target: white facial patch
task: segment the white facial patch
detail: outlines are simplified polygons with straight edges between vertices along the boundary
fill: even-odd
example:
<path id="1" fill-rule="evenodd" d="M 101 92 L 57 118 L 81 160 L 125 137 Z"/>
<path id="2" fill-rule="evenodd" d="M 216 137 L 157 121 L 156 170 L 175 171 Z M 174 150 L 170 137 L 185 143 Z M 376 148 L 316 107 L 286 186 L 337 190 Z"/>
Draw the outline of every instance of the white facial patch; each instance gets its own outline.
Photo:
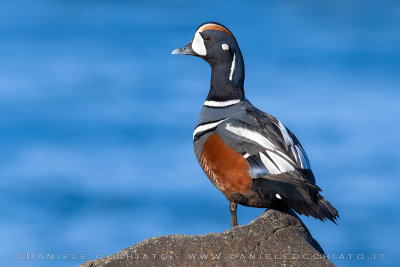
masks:
<path id="1" fill-rule="evenodd" d="M 199 32 L 198 30 L 195 34 L 194 38 L 192 42 L 192 47 L 193 51 L 197 53 L 198 55 L 205 56 L 207 53 L 203 38 L 202 37 Z"/>
<path id="2" fill-rule="evenodd" d="M 225 50 L 229 50 L 229 46 L 228 45 L 224 43 L 224 44 L 221 45 L 222 49 Z"/>
<path id="3" fill-rule="evenodd" d="M 280 195 L 278 194 L 274 195 L 277 197 L 275 198 L 282 199 Z"/>

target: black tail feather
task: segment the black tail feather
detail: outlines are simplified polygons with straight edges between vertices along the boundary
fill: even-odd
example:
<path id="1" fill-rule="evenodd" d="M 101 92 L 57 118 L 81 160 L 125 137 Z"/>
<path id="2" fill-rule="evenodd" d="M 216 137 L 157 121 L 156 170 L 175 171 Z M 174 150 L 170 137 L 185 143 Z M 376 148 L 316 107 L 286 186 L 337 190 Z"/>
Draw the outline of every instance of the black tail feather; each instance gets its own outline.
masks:
<path id="1" fill-rule="evenodd" d="M 308 183 L 303 184 L 299 183 L 290 183 L 274 180 L 259 178 L 253 181 L 253 187 L 257 189 L 260 193 L 270 195 L 273 199 L 278 194 L 283 202 L 290 208 L 301 215 L 311 216 L 322 221 L 329 220 L 337 224 L 336 221 L 339 217 L 338 211 L 324 198 L 319 194 L 320 188 L 316 189 L 309 186 Z"/>
<path id="2" fill-rule="evenodd" d="M 318 205 L 321 211 L 321 212 L 324 216 L 324 217 L 337 224 L 335 220 L 336 220 L 339 218 L 339 214 L 337 210 L 324 198 L 318 193 Z"/>
<path id="3" fill-rule="evenodd" d="M 284 199 L 285 203 L 291 208 L 299 214 L 303 214 L 307 216 L 311 216 L 322 221 L 329 220 L 336 224 L 337 224 L 336 220 L 339 218 L 339 214 L 337 210 L 324 198 L 317 192 L 317 198 L 315 202 L 310 200 L 305 199 L 302 201 L 294 201 L 290 199 Z"/>

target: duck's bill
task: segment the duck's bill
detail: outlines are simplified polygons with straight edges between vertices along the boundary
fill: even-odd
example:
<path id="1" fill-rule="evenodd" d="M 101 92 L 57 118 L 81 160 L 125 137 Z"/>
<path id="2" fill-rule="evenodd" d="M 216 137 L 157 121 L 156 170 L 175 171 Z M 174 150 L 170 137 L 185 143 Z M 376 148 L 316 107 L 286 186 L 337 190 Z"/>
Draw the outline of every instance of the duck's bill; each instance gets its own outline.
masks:
<path id="1" fill-rule="evenodd" d="M 189 44 L 181 48 L 176 49 L 172 51 L 172 54 L 179 55 L 196 55 L 196 53 L 192 50 L 191 45 L 191 43 L 189 43 Z"/>

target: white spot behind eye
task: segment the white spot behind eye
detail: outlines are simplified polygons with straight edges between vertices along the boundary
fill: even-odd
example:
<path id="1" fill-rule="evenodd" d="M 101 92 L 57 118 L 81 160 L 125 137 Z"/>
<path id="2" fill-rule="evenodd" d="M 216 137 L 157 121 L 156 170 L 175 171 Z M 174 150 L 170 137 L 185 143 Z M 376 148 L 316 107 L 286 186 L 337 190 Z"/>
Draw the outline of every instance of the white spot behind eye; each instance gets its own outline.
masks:
<path id="1" fill-rule="evenodd" d="M 278 194 L 274 195 L 277 197 L 275 198 L 282 199 L 280 195 Z"/>
<path id="2" fill-rule="evenodd" d="M 223 45 L 222 43 L 222 49 L 225 50 L 229 50 L 229 46 L 228 45 L 224 43 Z"/>

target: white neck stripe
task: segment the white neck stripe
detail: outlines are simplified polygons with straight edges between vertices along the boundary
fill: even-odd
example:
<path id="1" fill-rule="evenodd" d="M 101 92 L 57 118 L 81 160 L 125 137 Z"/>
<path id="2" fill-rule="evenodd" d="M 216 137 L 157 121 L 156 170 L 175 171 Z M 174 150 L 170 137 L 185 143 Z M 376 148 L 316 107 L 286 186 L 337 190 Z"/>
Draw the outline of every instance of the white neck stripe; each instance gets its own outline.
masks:
<path id="1" fill-rule="evenodd" d="M 236 57 L 235 52 L 234 54 L 231 66 L 229 80 L 232 81 L 234 69 L 235 69 L 235 65 Z"/>
<path id="2" fill-rule="evenodd" d="M 220 101 L 206 101 L 204 102 L 204 106 L 211 107 L 225 107 L 233 105 L 238 103 L 242 100 L 238 99 L 235 99 L 237 100 Z"/>

